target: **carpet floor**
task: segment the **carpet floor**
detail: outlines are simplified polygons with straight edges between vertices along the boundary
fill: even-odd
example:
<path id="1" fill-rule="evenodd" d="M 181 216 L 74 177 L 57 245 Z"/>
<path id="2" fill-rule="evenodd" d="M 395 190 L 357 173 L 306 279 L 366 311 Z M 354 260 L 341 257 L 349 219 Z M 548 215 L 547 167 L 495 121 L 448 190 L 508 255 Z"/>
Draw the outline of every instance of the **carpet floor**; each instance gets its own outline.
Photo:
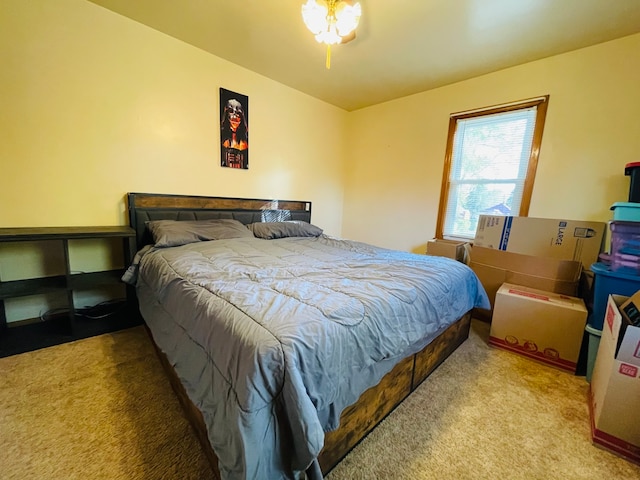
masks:
<path id="1" fill-rule="evenodd" d="M 470 338 L 340 463 L 328 476 L 326 480 L 379 479 L 443 480 L 514 479 L 603 480 L 640 479 L 640 467 L 592 445 L 587 401 L 588 383 L 584 379 L 487 346 L 488 324 L 473 320 Z M 136 328 L 0 359 L 0 477 L 4 480 L 48 480 L 97 479 L 112 480 L 209 479 L 214 477 L 161 367 L 143 327 Z"/>

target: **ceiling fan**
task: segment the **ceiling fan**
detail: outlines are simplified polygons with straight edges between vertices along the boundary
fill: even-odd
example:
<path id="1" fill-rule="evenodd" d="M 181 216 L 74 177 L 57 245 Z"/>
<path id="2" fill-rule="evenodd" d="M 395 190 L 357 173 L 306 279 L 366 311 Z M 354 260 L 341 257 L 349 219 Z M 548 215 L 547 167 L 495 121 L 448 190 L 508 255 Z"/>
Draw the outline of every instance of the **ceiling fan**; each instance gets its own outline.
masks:
<path id="1" fill-rule="evenodd" d="M 349 0 L 308 0 L 302 7 L 301 11 L 303 20 L 308 29 L 314 34 L 317 42 L 327 44 L 326 68 L 330 70 L 331 50 L 331 46 L 352 41 L 356 36 L 355 31 L 358 25 L 361 14 L 361 7 L 359 2 L 353 2 Z"/>

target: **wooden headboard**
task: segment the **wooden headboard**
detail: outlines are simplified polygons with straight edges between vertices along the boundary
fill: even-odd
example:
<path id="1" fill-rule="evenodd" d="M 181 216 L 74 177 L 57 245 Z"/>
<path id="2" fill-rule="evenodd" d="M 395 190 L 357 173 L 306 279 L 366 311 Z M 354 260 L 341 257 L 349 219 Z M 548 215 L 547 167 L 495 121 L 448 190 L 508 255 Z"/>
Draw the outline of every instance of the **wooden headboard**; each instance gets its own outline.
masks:
<path id="1" fill-rule="evenodd" d="M 165 194 L 143 193 L 127 193 L 127 202 L 130 226 L 136 230 L 136 244 L 138 249 L 148 243 L 152 243 L 152 239 L 146 227 L 146 221 L 167 219 L 178 220 L 203 220 L 221 218 L 233 218 L 245 224 L 268 221 L 302 220 L 307 222 L 311 222 L 311 202 L 303 201 L 252 199 Z"/>

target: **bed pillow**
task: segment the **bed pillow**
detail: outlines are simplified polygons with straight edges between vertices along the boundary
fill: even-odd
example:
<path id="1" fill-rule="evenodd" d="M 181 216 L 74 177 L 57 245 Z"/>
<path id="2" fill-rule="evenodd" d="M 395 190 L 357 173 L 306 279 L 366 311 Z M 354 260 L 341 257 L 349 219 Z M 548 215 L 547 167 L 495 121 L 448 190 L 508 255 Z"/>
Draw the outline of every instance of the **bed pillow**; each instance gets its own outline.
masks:
<path id="1" fill-rule="evenodd" d="M 251 231 L 243 224 L 237 220 L 231 219 L 209 219 L 211 220 L 188 221 L 164 220 L 150 221 L 146 223 L 147 227 L 151 233 L 156 247 L 170 247 L 203 241 L 238 238 L 254 237 Z"/>
<path id="2" fill-rule="evenodd" d="M 322 229 L 309 223 L 302 221 L 285 221 L 281 222 L 258 222 L 247 225 L 248 229 L 252 232 L 255 237 L 265 239 L 273 239 L 289 237 L 317 237 L 323 233 Z"/>

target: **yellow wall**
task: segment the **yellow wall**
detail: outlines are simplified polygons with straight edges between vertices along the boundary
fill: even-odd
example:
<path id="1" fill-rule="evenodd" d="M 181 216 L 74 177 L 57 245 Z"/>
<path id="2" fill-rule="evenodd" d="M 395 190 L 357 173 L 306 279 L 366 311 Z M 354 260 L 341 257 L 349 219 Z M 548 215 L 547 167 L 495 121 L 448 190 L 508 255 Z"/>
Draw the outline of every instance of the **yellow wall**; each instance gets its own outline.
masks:
<path id="1" fill-rule="evenodd" d="M 2 174 L 0 178 L 0 226 L 112 225 L 126 224 L 124 194 L 133 191 L 313 200 L 313 220 L 329 233 L 405 250 L 421 250 L 435 229 L 448 122 L 450 113 L 546 94 L 551 96 L 530 215 L 607 221 L 611 202 L 624 201 L 629 179 L 623 176 L 624 163 L 639 160 L 640 63 L 640 34 L 509 69 L 354 112 L 345 112 L 83 0 L 10 0 L 3 3 L 0 19 L 0 49 L 4 63 L 0 76 L 3 101 L 0 117 Z M 248 172 L 219 167 L 218 98 L 219 86 L 249 95 L 251 162 Z"/>
<path id="2" fill-rule="evenodd" d="M 629 178 L 624 176 L 624 164 L 640 160 L 640 34 L 588 48 L 530 63 L 354 112 L 349 115 L 350 138 L 354 141 L 349 157 L 343 226 L 343 236 L 388 247 L 423 253 L 427 242 L 435 233 L 449 116 L 452 113 L 549 94 L 550 100 L 529 216 L 602 221 L 611 220 L 610 206 L 615 202 L 628 200 Z"/>
<path id="3" fill-rule="evenodd" d="M 84 0 L 4 0 L 0 8 L 0 90 L 2 94 L 0 121 L 0 227 L 100 225 L 127 225 L 125 198 L 126 192 L 145 192 L 304 200 L 312 202 L 312 221 L 332 235 L 341 235 L 344 180 L 343 147 L 346 112 L 202 51 Z M 219 87 L 249 95 L 250 169 L 241 170 L 219 167 Z M 40 259 L 38 252 L 55 248 L 46 244 L 0 245 L 0 278 L 5 280 L 61 273 Z M 46 309 L 60 306 L 57 298 L 26 297 L 6 300 L 9 322 L 37 316 Z M 99 245 L 92 249 L 96 270 L 113 263 L 109 249 Z M 72 245 L 72 254 L 84 271 L 87 257 L 84 247 Z M 100 292 L 86 293 L 85 306 L 105 299 Z"/>
<path id="4" fill-rule="evenodd" d="M 86 1 L 82 0 L 4 0 L 0 17 L 0 89 L 3 98 L 0 119 L 2 173 L 0 177 L 0 227 L 27 226 L 102 225 L 126 224 L 124 196 L 128 191 L 304 200 L 313 201 L 313 220 L 331 234 L 341 234 L 343 191 L 343 134 L 347 113 Z M 250 169 L 240 171 L 219 166 L 219 87 L 248 95 L 250 128 Z"/>

